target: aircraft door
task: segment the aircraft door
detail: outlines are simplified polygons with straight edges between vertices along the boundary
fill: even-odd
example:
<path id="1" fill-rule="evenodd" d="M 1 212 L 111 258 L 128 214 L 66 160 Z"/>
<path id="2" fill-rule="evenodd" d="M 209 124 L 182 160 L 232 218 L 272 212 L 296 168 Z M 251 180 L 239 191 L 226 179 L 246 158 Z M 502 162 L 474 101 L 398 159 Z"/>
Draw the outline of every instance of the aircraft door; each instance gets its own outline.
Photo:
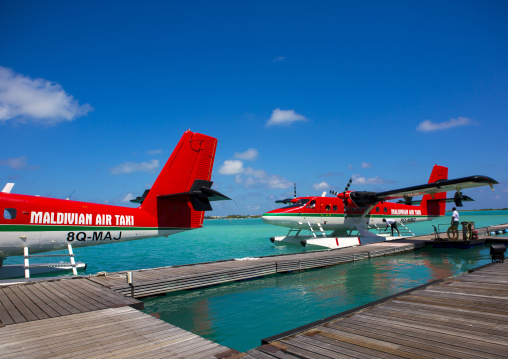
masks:
<path id="1" fill-rule="evenodd" d="M 31 249 L 38 249 L 40 246 L 40 231 L 23 231 L 23 217 L 25 213 L 20 210 L 18 206 L 14 205 L 0 209 L 0 224 L 12 225 L 13 230 L 4 232 L 2 235 L 2 242 L 0 252 L 0 256 L 19 255 L 23 255 L 23 248 L 28 247 Z"/>

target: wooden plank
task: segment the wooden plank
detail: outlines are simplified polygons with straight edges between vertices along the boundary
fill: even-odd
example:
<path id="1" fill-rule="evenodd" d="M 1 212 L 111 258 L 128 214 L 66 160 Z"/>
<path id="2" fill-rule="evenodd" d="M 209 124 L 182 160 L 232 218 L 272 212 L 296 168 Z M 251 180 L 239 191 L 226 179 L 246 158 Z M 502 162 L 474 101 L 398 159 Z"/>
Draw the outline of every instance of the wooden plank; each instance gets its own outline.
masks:
<path id="1" fill-rule="evenodd" d="M 46 282 L 45 284 L 56 292 L 64 294 L 67 301 L 77 308 L 87 308 L 81 310 L 83 311 L 105 309 L 107 308 L 107 306 L 93 299 L 83 295 L 72 287 L 69 280 L 60 280 L 58 281 L 54 281 Z"/>
<path id="2" fill-rule="evenodd" d="M 332 358 L 350 358 L 352 354 L 357 358 L 363 358 L 367 359 L 380 358 L 375 356 L 367 355 L 360 353 L 355 353 L 344 349 L 329 343 L 324 342 L 307 336 L 298 336 L 290 340 L 284 341 L 284 344 L 290 344 L 309 351 L 315 353 L 326 356 Z"/>
<path id="3" fill-rule="evenodd" d="M 37 289 L 43 294 L 54 302 L 56 302 L 59 306 L 63 308 L 71 314 L 77 314 L 83 312 L 84 310 L 75 307 L 74 305 L 70 304 L 68 298 L 63 294 L 57 291 L 56 293 L 53 287 L 47 286 L 47 282 L 39 282 Z M 86 308 L 84 308 L 86 312 Z"/>
<path id="4" fill-rule="evenodd" d="M 385 306 L 381 306 L 362 313 L 367 316 L 373 316 L 383 318 L 396 318 L 402 321 L 417 322 L 429 324 L 434 324 L 446 326 L 447 325 L 463 329 L 473 329 L 479 332 L 489 334 L 494 334 L 502 336 L 506 335 L 508 338 L 508 325 L 498 325 L 493 326 L 492 323 L 488 323 L 483 320 L 474 320 L 469 317 L 443 316 L 432 312 L 424 312 L 426 313 L 412 311 L 389 309 L 385 308 Z"/>
<path id="5" fill-rule="evenodd" d="M 10 297 L 8 294 L 7 286 L 6 288 L 0 288 L 0 301 L 3 305 L 9 315 L 13 320 L 16 323 L 26 322 L 27 320 L 22 314 Z"/>
<path id="6" fill-rule="evenodd" d="M 400 356 L 394 355 L 388 353 L 384 353 L 376 350 L 359 346 L 345 342 L 336 340 L 316 334 L 306 333 L 301 336 L 310 336 L 319 341 L 331 344 L 335 347 L 339 348 L 342 353 L 347 354 L 353 357 L 362 358 L 367 358 L 371 357 L 376 358 L 384 358 L 391 359 L 400 358 Z"/>
<path id="7" fill-rule="evenodd" d="M 344 330 L 330 325 L 326 327 L 319 327 L 320 331 L 319 335 L 325 336 L 352 344 L 405 358 L 435 358 L 437 353 L 433 350 L 434 348 L 431 346 L 414 343 L 409 344 L 402 338 L 389 338 L 390 340 L 382 335 L 377 335 L 370 333 L 363 333 L 360 331 L 350 330 L 352 329 Z M 445 358 L 449 356 L 444 355 L 439 357 Z"/>
<path id="8" fill-rule="evenodd" d="M 13 292 L 13 293 L 23 304 L 29 312 L 33 314 L 33 316 L 29 316 L 33 319 L 30 319 L 25 316 L 26 320 L 31 320 L 44 319 L 49 318 L 49 315 L 47 314 L 33 301 L 22 291 L 20 290 L 19 286 L 11 286 L 7 288 Z"/>
<path id="9" fill-rule="evenodd" d="M 67 316 L 11 325 L 8 329 L 14 329 L 14 335 L 5 327 L 0 329 L 0 348 L 3 358 L 17 358 L 21 356 L 33 356 L 59 358 L 101 358 L 105 356 L 126 356 L 146 357 L 143 353 L 158 356 L 160 352 L 173 357 L 180 354 L 187 358 L 208 356 L 227 351 L 224 347 L 128 307 L 108 309 Z M 17 338 L 17 342 L 5 342 L 6 337 Z M 65 327 L 71 319 L 70 329 Z M 116 335 L 107 335 L 114 332 Z M 61 340 L 64 335 L 66 340 Z M 48 330 L 51 326 L 54 330 Z M 34 337 L 33 333 L 39 333 Z"/>
<path id="10" fill-rule="evenodd" d="M 1 300 L 0 301 L 0 322 L 2 325 L 6 325 L 15 323 L 15 321 L 9 314 L 7 309 L 3 304 Z M 0 292 L 0 298 L 2 293 L 1 294 Z"/>
<path id="11" fill-rule="evenodd" d="M 44 303 L 51 308 L 54 312 L 47 311 L 46 313 L 50 314 L 51 313 L 53 317 L 72 314 L 71 312 L 62 306 L 49 296 L 47 294 L 43 288 L 41 288 L 40 284 L 32 284 L 30 285 L 24 285 L 24 289 L 31 292 L 39 300 Z M 57 314 L 53 313 L 56 312 Z"/>
<path id="12" fill-rule="evenodd" d="M 46 314 L 47 318 L 52 317 L 59 316 L 59 313 L 58 313 L 52 308 L 28 289 L 26 285 L 22 285 L 18 286 L 19 290 L 31 301 L 35 304 Z"/>
<path id="13" fill-rule="evenodd" d="M 370 334 L 375 334 L 389 338 L 393 341 L 397 338 L 403 337 L 407 345 L 414 345 L 412 343 L 439 347 L 443 347 L 438 354 L 462 358 L 473 358 L 483 353 L 483 352 L 495 355 L 508 348 L 501 344 L 507 341 L 504 339 L 481 337 L 470 332 L 465 333 L 453 328 L 441 328 L 437 326 L 432 327 L 419 325 L 413 322 L 405 323 L 388 319 L 376 318 L 371 316 L 366 319 L 361 315 L 356 315 L 354 321 L 341 321 L 339 327 L 343 330 L 362 331 Z"/>

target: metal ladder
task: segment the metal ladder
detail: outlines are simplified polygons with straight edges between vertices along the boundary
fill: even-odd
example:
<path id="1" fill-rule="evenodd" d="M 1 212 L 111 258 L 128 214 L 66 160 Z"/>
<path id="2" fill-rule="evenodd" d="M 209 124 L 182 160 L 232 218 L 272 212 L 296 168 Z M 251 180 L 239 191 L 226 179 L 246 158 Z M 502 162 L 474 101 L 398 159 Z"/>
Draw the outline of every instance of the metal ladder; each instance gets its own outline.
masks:
<path id="1" fill-rule="evenodd" d="M 24 262 L 25 278 L 30 278 L 30 268 L 47 267 L 55 267 L 53 268 L 71 266 L 74 275 L 77 275 L 76 265 L 72 248 L 72 244 L 68 244 L 68 248 L 69 254 L 57 254 L 35 255 L 29 255 L 28 247 L 24 247 Z M 53 263 L 39 264 L 35 264 L 29 265 L 29 258 L 39 258 L 41 257 L 70 257 L 70 263 Z"/>
<path id="2" fill-rule="evenodd" d="M 415 234 L 406 226 L 402 223 L 400 222 L 399 224 L 399 222 L 397 223 L 400 235 L 405 237 L 408 236 L 415 236 Z M 380 233 L 384 232 L 384 229 L 379 228 L 375 223 L 374 226 L 378 232 L 379 233 Z M 390 227 L 389 229 L 388 227 L 387 231 L 389 230 L 391 231 Z"/>
<path id="3" fill-rule="evenodd" d="M 399 228 L 399 232 L 404 236 L 415 236 L 415 235 L 407 226 L 402 223 L 399 224 L 403 227 L 403 229 Z"/>
<path id="4" fill-rule="evenodd" d="M 319 222 L 317 222 L 317 225 L 323 237 L 326 237 L 326 234 L 324 230 Z M 314 238 L 317 238 L 316 234 L 310 223 L 311 222 L 307 222 L 309 226 L 311 232 Z"/>

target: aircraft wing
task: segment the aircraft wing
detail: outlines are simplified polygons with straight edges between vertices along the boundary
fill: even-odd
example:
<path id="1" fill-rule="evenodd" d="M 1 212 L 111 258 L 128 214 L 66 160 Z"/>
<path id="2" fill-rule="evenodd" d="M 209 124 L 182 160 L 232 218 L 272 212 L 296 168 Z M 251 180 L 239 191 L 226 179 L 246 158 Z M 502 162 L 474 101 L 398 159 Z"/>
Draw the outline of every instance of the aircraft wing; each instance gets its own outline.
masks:
<path id="1" fill-rule="evenodd" d="M 474 199 L 466 195 L 462 195 L 461 197 L 461 201 L 464 202 L 475 201 Z M 414 205 L 418 205 L 423 201 L 419 200 L 411 200 L 411 204 Z M 446 198 L 444 201 L 447 203 L 455 202 L 455 199 L 453 198 Z M 402 204 L 407 203 L 403 200 L 400 200 L 395 203 L 400 203 Z"/>
<path id="2" fill-rule="evenodd" d="M 439 180 L 433 183 L 429 183 L 421 185 L 381 192 L 378 192 L 374 195 L 381 201 L 418 196 L 428 194 L 433 194 L 448 191 L 460 191 L 463 189 L 479 187 L 489 185 L 493 191 L 493 185 L 499 183 L 490 177 L 477 175 L 478 176 L 470 176 L 456 179 L 446 180 Z"/>

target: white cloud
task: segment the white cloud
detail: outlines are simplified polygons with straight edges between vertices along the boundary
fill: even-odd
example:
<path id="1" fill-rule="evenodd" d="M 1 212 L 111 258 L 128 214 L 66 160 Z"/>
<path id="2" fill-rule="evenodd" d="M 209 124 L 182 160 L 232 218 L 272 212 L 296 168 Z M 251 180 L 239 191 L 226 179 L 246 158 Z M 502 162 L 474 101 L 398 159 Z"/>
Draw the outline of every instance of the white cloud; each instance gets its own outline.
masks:
<path id="1" fill-rule="evenodd" d="M 31 170 L 39 168 L 36 166 L 28 166 L 26 162 L 27 162 L 27 158 L 24 156 L 20 156 L 22 157 L 13 158 L 9 158 L 5 160 L 0 160 L 0 165 L 3 165 L 17 170 L 22 169 L 27 169 Z"/>
<path id="2" fill-rule="evenodd" d="M 243 167 L 243 160 L 226 160 L 219 170 L 219 173 L 225 175 L 236 175 L 235 178 L 236 183 L 243 184 L 245 188 L 255 187 L 272 188 L 287 188 L 292 186 L 292 183 L 281 176 L 277 175 L 270 175 L 265 171 L 261 169 L 255 169 L 251 167 Z"/>
<path id="3" fill-rule="evenodd" d="M 219 173 L 225 175 L 232 175 L 242 173 L 244 170 L 243 165 L 243 161 L 239 160 L 225 160 L 223 164 L 219 170 Z"/>
<path id="4" fill-rule="evenodd" d="M 151 155 L 162 154 L 163 150 L 162 152 L 162 149 L 158 149 L 156 150 L 151 150 L 146 152 L 146 154 Z"/>
<path id="5" fill-rule="evenodd" d="M 128 193 L 119 200 L 124 203 L 129 203 L 130 201 L 131 200 L 135 198 L 135 197 L 132 193 Z"/>
<path id="6" fill-rule="evenodd" d="M 449 122 L 434 123 L 430 120 L 426 120 L 420 123 L 417 127 L 417 131 L 426 132 L 445 130 L 455 127 L 461 126 L 465 126 L 474 124 L 474 121 L 468 118 L 464 117 L 459 117 L 455 119 L 451 118 Z"/>
<path id="7" fill-rule="evenodd" d="M 293 110 L 282 110 L 278 108 L 273 111 L 271 116 L 267 123 L 267 126 L 272 126 L 277 125 L 284 126 L 288 126 L 295 122 L 300 121 L 307 121 L 307 118 L 302 115 L 298 114 Z"/>
<path id="8" fill-rule="evenodd" d="M 253 160 L 257 158 L 258 156 L 258 152 L 257 150 L 253 148 L 250 148 L 244 152 L 234 154 L 234 157 L 244 160 Z"/>
<path id="9" fill-rule="evenodd" d="M 353 184 L 358 185 L 362 185 L 369 184 L 367 185 L 378 184 L 382 184 L 387 183 L 389 182 L 377 176 L 376 177 L 368 178 L 362 176 L 358 174 L 352 175 L 353 179 L 352 185 Z"/>
<path id="10" fill-rule="evenodd" d="M 136 163 L 134 162 L 128 162 L 122 163 L 110 169 L 111 174 L 124 174 L 136 172 L 155 172 L 159 167 L 159 160 L 154 159 L 149 162 Z"/>
<path id="11" fill-rule="evenodd" d="M 292 186 L 292 182 L 288 181 L 283 177 L 279 175 L 270 175 L 264 170 L 248 167 L 244 169 L 243 173 L 239 174 L 235 177 L 235 181 L 240 184 L 243 184 L 245 188 L 260 187 L 264 188 L 277 189 L 281 189 L 288 188 Z"/>
<path id="12" fill-rule="evenodd" d="M 362 162 L 361 167 L 364 168 L 371 168 L 372 166 L 372 164 L 370 163 Z"/>
<path id="13" fill-rule="evenodd" d="M 353 164 L 348 164 L 347 168 L 350 170 L 353 169 Z"/>
<path id="14" fill-rule="evenodd" d="M 34 79 L 16 73 L 11 69 L 0 66 L 0 122 L 5 122 L 9 120 L 31 121 L 47 125 L 55 125 L 60 122 L 68 121 L 72 121 L 79 117 L 87 115 L 93 109 L 89 104 L 79 105 L 78 101 L 71 95 L 67 94 L 64 90 L 61 85 L 44 79 Z"/>
<path id="15" fill-rule="evenodd" d="M 330 186 L 327 182 L 323 181 L 322 182 L 313 184 L 312 187 L 316 190 L 326 190 L 330 188 Z"/>
<path id="16" fill-rule="evenodd" d="M 274 62 L 280 62 L 285 60 L 285 57 L 279 56 L 280 57 L 276 57 L 273 61 Z"/>
<path id="17" fill-rule="evenodd" d="M 272 189 L 283 189 L 291 187 L 292 183 L 287 180 L 279 175 L 268 175 L 265 171 L 261 170 L 254 170 L 251 175 L 246 175 L 243 182 L 246 188 L 261 186 L 262 187 L 266 187 Z"/>
<path id="18" fill-rule="evenodd" d="M 13 169 L 20 169 L 26 166 L 26 157 L 24 156 L 16 158 L 9 158 L 5 160 L 0 160 L 0 165 L 4 165 Z"/>

